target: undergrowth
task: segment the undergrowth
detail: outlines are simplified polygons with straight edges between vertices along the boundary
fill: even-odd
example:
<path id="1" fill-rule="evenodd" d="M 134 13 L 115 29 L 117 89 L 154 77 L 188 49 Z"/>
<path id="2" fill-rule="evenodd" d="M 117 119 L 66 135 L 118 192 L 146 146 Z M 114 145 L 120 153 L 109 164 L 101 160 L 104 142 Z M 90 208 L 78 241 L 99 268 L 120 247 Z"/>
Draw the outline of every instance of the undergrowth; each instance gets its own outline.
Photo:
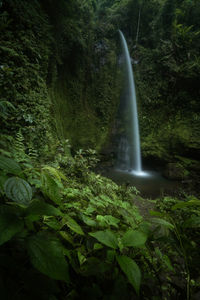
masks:
<path id="1" fill-rule="evenodd" d="M 54 162 L 43 165 L 36 163 L 35 156 L 27 153 L 35 153 L 33 148 L 30 152 L 18 145 L 21 150 L 16 157 L 16 147 L 0 156 L 0 167 L 1 171 L 0 182 L 1 193 L 0 212 L 0 266 L 1 270 L 0 281 L 2 299 L 136 299 L 188 299 L 198 291 L 198 266 L 195 262 L 199 260 L 197 245 L 199 234 L 200 214 L 198 209 L 200 201 L 195 198 L 189 198 L 184 201 L 164 198 L 157 201 L 157 211 L 152 212 L 148 220 L 144 220 L 134 203 L 134 199 L 139 199 L 138 192 L 134 187 L 129 188 L 117 185 L 110 180 L 90 171 L 97 161 L 96 154 L 93 150 L 80 150 L 72 157 L 64 151 L 57 156 Z M 19 134 L 18 139 L 22 141 Z"/>

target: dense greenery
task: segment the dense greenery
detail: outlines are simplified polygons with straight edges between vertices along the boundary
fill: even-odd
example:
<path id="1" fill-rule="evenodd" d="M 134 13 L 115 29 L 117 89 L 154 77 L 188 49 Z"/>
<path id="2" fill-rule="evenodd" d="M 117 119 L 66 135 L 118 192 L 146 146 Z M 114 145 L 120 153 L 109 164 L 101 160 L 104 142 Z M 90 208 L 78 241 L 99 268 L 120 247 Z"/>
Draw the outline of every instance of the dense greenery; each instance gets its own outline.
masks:
<path id="1" fill-rule="evenodd" d="M 200 62 L 199 56 L 200 38 L 200 2 L 196 0 L 48 0 L 1 0 L 0 5 L 0 120 L 1 124 L 0 141 L 0 283 L 1 299 L 128 299 L 198 299 L 200 287 L 199 275 L 200 259 L 198 246 L 200 235 L 200 208 L 198 181 L 200 140 L 199 135 L 200 119 L 198 114 Z M 138 97 L 142 152 L 147 161 L 153 160 L 169 168 L 164 172 L 171 178 L 184 180 L 183 185 L 170 195 L 163 194 L 157 199 L 143 199 L 138 190 L 127 185 L 118 185 L 106 178 L 93 172 L 102 152 L 113 154 L 113 144 L 119 124 L 116 118 L 122 91 L 122 75 L 118 64 L 121 54 L 118 31 L 120 27 L 127 39 L 133 60 Z"/>
<path id="2" fill-rule="evenodd" d="M 193 197 L 188 197 L 183 201 L 166 197 L 155 202 L 159 211 L 151 211 L 151 217 L 145 220 L 133 204 L 135 200 L 143 201 L 134 187 L 118 186 L 110 180 L 93 173 L 89 170 L 96 162 L 94 151 L 89 150 L 85 152 L 79 150 L 73 159 L 68 156 L 58 156 L 56 161 L 50 164 L 41 166 L 33 165 L 33 159 L 21 152 L 23 160 L 20 164 L 11 158 L 0 156 L 0 167 L 3 172 L 1 176 L 0 236 L 1 252 L 0 258 L 1 274 L 1 293 L 4 299 L 54 299 L 121 299 L 131 299 L 137 295 L 144 299 L 189 299 L 191 294 L 195 292 L 199 285 L 197 278 L 199 266 L 195 263 L 200 259 L 198 249 L 200 214 L 199 207 L 200 201 Z"/>

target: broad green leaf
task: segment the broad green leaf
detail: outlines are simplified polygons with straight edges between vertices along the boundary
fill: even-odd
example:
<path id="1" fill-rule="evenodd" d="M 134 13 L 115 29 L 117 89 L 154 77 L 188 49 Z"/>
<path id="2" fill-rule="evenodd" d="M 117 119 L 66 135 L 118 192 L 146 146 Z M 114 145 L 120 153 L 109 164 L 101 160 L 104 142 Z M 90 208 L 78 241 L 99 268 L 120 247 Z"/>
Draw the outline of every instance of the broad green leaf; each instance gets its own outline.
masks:
<path id="1" fill-rule="evenodd" d="M 9 240 L 17 233 L 23 230 L 23 221 L 19 219 L 16 215 L 7 213 L 3 213 L 3 212 L 4 211 L 0 212 L 0 245 L 1 245 Z"/>
<path id="2" fill-rule="evenodd" d="M 138 231 L 142 232 L 148 236 L 152 233 L 152 224 L 150 222 L 144 221 L 141 223 L 140 224 L 138 228 Z"/>
<path id="3" fill-rule="evenodd" d="M 174 229 L 174 225 L 164 219 L 156 218 L 152 218 L 151 220 L 152 222 L 157 224 L 162 225 L 172 230 Z"/>
<path id="4" fill-rule="evenodd" d="M 55 217 L 51 216 L 44 216 L 44 218 L 43 223 L 45 224 L 51 228 L 57 231 L 58 230 L 60 230 L 62 226 L 61 224 Z"/>
<path id="5" fill-rule="evenodd" d="M 117 228 L 118 228 L 118 224 L 120 221 L 120 220 L 110 215 L 106 215 L 102 216 L 103 215 L 97 215 L 96 218 L 100 225 L 101 226 L 113 226 Z"/>
<path id="6" fill-rule="evenodd" d="M 42 215 L 51 216 L 62 216 L 62 212 L 57 208 L 52 205 L 48 204 L 41 200 L 34 200 L 29 206 L 26 211 L 26 214 L 29 215 L 37 215 L 44 216 Z"/>
<path id="7" fill-rule="evenodd" d="M 84 213 L 88 215 L 93 215 L 91 214 L 97 210 L 93 207 L 93 206 L 89 204 L 89 205 L 84 212 Z"/>
<path id="8" fill-rule="evenodd" d="M 89 217 L 82 214 L 82 216 L 81 217 L 84 223 L 89 226 L 95 227 L 97 225 L 96 221 Z"/>
<path id="9" fill-rule="evenodd" d="M 86 261 L 86 257 L 79 251 L 78 250 L 77 254 L 80 265 L 81 265 Z"/>
<path id="10" fill-rule="evenodd" d="M 66 215 L 63 219 L 62 222 L 62 226 L 66 225 L 73 231 L 81 235 L 84 235 L 84 233 L 82 229 L 78 223 L 72 218 L 70 216 Z"/>
<path id="11" fill-rule="evenodd" d="M 50 175 L 48 171 L 47 173 L 47 170 L 42 170 L 41 176 L 41 180 L 42 184 L 41 189 L 44 195 L 57 204 L 60 204 L 62 200 L 62 196 L 63 186 L 61 181 L 60 181 L 56 178 Z"/>
<path id="12" fill-rule="evenodd" d="M 139 293 L 140 286 L 141 280 L 141 272 L 137 264 L 130 258 L 126 256 L 117 256 L 117 262 L 118 262 L 120 267 L 122 270 L 126 275 L 130 283 L 131 283 L 135 290 L 138 295 Z"/>
<path id="13" fill-rule="evenodd" d="M 33 231 L 35 230 L 34 225 L 35 222 L 40 220 L 40 216 L 36 215 L 29 215 L 24 218 L 24 222 L 26 227 L 29 231 Z"/>
<path id="14" fill-rule="evenodd" d="M 73 237 L 67 232 L 65 231 L 59 231 L 60 234 L 63 239 L 64 239 L 71 244 L 74 245 Z"/>
<path id="15" fill-rule="evenodd" d="M 105 245 L 114 249 L 117 249 L 118 245 L 118 243 L 116 235 L 112 232 L 108 230 L 104 230 L 106 231 L 101 231 L 93 232 L 89 233 L 89 235 L 95 238 L 100 242 Z"/>
<path id="16" fill-rule="evenodd" d="M 104 220 L 104 216 L 100 215 L 97 215 L 96 218 L 97 221 L 99 226 L 102 227 L 109 227 L 106 225 L 108 225 L 105 219 Z"/>
<path id="17" fill-rule="evenodd" d="M 45 232 L 39 232 L 39 233 L 29 238 L 27 243 L 27 247 L 31 262 L 36 269 L 37 269 L 42 273 L 54 279 L 69 282 L 68 264 L 64 256 L 63 247 L 59 240 L 55 237 Z"/>
<path id="18" fill-rule="evenodd" d="M 1 169 L 7 174 L 12 174 L 17 175 L 22 171 L 18 163 L 12 159 L 5 157 L 1 155 L 0 156 L 0 169 Z"/>
<path id="19" fill-rule="evenodd" d="M 10 199 L 19 204 L 22 204 L 28 206 L 32 198 L 32 189 L 28 182 L 18 177 L 10 177 L 5 183 L 4 187 L 6 196 Z"/>
<path id="20" fill-rule="evenodd" d="M 99 250 L 103 248 L 103 245 L 98 243 L 95 243 L 93 249 L 95 250 Z"/>
<path id="21" fill-rule="evenodd" d="M 126 247 L 139 247 L 144 246 L 145 242 L 146 242 L 147 238 L 146 234 L 142 232 L 134 230 L 128 230 L 124 235 L 122 238 L 122 244 Z"/>

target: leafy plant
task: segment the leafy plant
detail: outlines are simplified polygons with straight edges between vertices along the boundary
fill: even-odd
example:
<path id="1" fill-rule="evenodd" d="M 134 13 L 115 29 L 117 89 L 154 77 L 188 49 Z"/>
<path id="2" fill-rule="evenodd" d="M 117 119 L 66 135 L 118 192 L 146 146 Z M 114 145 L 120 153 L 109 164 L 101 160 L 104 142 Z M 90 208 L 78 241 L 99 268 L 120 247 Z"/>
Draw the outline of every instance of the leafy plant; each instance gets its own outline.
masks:
<path id="1" fill-rule="evenodd" d="M 10 199 L 19 204 L 22 204 L 28 206 L 32 198 L 32 189 L 28 182 L 20 178 L 16 177 L 10 177 L 5 183 L 4 187 L 6 196 Z"/>
<path id="2" fill-rule="evenodd" d="M 35 235 L 31 236 L 27 241 L 27 247 L 30 257 L 31 262 L 36 269 L 43 273 L 51 278 L 58 280 L 62 280 L 69 283 L 68 265 L 65 259 L 64 254 L 64 250 L 62 245 L 58 239 L 50 234 L 44 232 L 40 232 Z"/>

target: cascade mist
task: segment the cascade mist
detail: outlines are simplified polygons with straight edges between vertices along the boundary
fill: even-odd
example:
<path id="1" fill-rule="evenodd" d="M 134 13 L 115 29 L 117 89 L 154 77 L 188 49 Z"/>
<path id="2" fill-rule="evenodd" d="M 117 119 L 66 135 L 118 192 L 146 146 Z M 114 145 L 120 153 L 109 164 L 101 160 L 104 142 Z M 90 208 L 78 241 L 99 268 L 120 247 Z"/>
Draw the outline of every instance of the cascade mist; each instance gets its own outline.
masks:
<path id="1" fill-rule="evenodd" d="M 129 134 L 128 132 L 126 138 L 122 137 L 119 144 L 118 159 L 118 165 L 120 169 L 122 165 L 121 163 L 123 160 L 123 166 L 122 168 L 136 175 L 140 176 L 146 174 L 142 170 L 141 152 L 140 145 L 140 141 L 139 128 L 138 119 L 137 104 L 135 86 L 134 81 L 134 77 L 132 69 L 131 60 L 126 40 L 122 32 L 119 30 L 123 51 L 125 67 L 127 75 L 127 92 L 128 108 L 130 115 L 129 121 L 128 119 L 129 124 L 126 124 L 129 129 Z"/>

